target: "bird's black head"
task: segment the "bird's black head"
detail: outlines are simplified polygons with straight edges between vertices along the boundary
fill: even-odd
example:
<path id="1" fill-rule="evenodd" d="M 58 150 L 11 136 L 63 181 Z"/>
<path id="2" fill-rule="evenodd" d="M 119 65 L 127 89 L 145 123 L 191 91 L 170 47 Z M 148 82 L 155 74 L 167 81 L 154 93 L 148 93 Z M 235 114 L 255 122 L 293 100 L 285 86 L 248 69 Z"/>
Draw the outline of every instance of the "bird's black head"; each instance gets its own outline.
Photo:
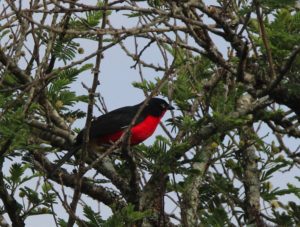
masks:
<path id="1" fill-rule="evenodd" d="M 147 104 L 143 112 L 151 115 L 157 117 L 161 117 L 163 113 L 164 113 L 168 110 L 173 110 L 174 108 L 164 100 L 159 98 L 151 98 Z"/>

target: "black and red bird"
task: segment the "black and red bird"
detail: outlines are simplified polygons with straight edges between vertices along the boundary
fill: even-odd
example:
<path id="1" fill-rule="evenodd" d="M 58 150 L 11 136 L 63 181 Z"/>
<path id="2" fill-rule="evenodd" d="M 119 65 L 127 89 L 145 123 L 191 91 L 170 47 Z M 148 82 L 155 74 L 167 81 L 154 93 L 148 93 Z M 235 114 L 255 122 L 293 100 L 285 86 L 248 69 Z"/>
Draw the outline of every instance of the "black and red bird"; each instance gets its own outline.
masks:
<path id="1" fill-rule="evenodd" d="M 105 145 L 111 144 L 117 141 L 123 134 L 130 125 L 139 110 L 145 101 L 136 105 L 123 107 L 112 111 L 100 116 L 91 123 L 89 135 L 89 143 L 90 147 L 100 146 Z M 141 112 L 133 125 L 130 130 L 130 145 L 135 145 L 141 143 L 153 134 L 165 112 L 174 108 L 164 100 L 159 98 L 151 98 Z M 83 139 L 84 129 L 77 135 L 76 142 L 74 148 L 61 159 L 56 165 L 54 169 L 56 170 L 58 168 L 74 154 L 81 146 Z"/>

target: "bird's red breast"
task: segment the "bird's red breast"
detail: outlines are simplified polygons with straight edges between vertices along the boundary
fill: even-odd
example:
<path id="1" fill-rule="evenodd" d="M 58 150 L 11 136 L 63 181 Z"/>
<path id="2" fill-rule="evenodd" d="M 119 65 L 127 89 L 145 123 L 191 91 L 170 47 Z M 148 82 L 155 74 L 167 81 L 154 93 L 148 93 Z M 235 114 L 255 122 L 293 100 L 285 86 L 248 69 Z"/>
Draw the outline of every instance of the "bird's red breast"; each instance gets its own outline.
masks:
<path id="1" fill-rule="evenodd" d="M 162 116 L 157 117 L 150 115 L 149 115 L 141 122 L 135 125 L 131 128 L 131 137 L 130 144 L 133 145 L 139 144 L 145 140 L 153 134 L 156 128 L 159 123 L 165 112 L 165 111 L 160 115 Z M 96 141 L 100 144 L 110 143 L 115 142 L 121 137 L 123 133 L 126 129 L 115 132 L 115 133 L 101 137 Z"/>

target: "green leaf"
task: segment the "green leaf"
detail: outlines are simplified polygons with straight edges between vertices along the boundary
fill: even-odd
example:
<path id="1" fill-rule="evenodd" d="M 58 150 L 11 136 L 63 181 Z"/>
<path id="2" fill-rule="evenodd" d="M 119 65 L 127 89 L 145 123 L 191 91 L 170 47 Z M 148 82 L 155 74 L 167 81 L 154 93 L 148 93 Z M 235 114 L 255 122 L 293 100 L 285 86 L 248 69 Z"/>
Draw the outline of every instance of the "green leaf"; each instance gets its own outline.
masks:
<path id="1" fill-rule="evenodd" d="M 135 222 L 144 218 L 150 217 L 151 213 L 150 211 L 139 212 L 134 210 L 134 206 L 131 204 L 128 205 L 128 206 L 121 209 L 122 210 L 116 213 L 112 216 L 102 225 L 100 226 L 105 227 L 117 227 L 130 226 L 130 225 L 135 223 Z"/>
<path id="2" fill-rule="evenodd" d="M 101 10 L 97 11 L 91 11 L 86 13 L 86 21 L 88 25 L 88 26 L 93 27 L 97 26 L 100 22 L 100 21 L 103 17 L 103 11 Z"/>
<path id="3" fill-rule="evenodd" d="M 271 178 L 273 174 L 274 173 L 278 171 L 278 170 L 287 166 L 289 164 L 285 163 L 282 163 L 284 164 L 280 164 L 276 165 L 268 170 L 264 172 L 263 173 L 261 178 L 261 182 L 265 181 Z"/>
<path id="4" fill-rule="evenodd" d="M 80 17 L 76 16 L 77 17 L 72 17 L 70 21 L 70 27 L 77 30 L 85 31 L 98 26 L 101 21 L 103 17 L 103 10 L 93 10 L 86 12 L 84 15 L 84 17 Z M 79 37 L 97 41 L 98 38 L 97 35 L 84 34 Z M 97 6 L 100 7 L 104 6 L 104 2 L 102 1 L 98 1 Z M 110 15 L 111 13 L 111 11 L 110 10 L 106 10 L 106 15 Z"/>
<path id="5" fill-rule="evenodd" d="M 290 192 L 291 193 L 292 193 L 298 197 L 299 200 L 300 198 L 300 188 L 295 186 L 295 185 L 289 183 L 288 185 L 287 183 L 288 188 Z"/>
<path id="6" fill-rule="evenodd" d="M 84 95 L 78 96 L 77 96 L 75 92 L 71 91 L 70 90 L 70 84 L 74 82 L 77 78 L 79 74 L 83 72 L 92 68 L 94 66 L 91 64 L 87 64 L 79 68 L 70 68 L 58 73 L 57 77 L 52 81 L 51 82 L 49 86 L 48 95 L 51 101 L 57 109 L 58 110 L 66 110 L 68 109 L 63 106 L 72 106 L 77 102 L 81 101 L 86 102 L 88 101 L 88 97 Z"/>
<path id="7" fill-rule="evenodd" d="M 294 224 L 291 216 L 284 212 L 281 213 L 274 211 L 273 214 L 275 217 L 275 222 L 277 226 L 294 226 Z"/>
<path id="8" fill-rule="evenodd" d="M 13 109 L 6 112 L 2 117 L 0 120 L 0 135 L 1 139 L 11 139 L 13 142 L 10 147 L 9 150 L 20 149 L 24 148 L 24 146 L 26 146 L 29 133 L 28 125 L 24 123 L 24 119 L 23 106 L 16 103 L 17 106 Z"/>
<path id="9" fill-rule="evenodd" d="M 147 1 L 150 6 L 159 8 L 163 5 L 164 1 L 165 0 L 147 0 Z"/>
<path id="10" fill-rule="evenodd" d="M 147 14 L 145 13 L 141 14 L 143 13 L 131 13 L 129 14 L 123 14 L 123 15 L 128 17 L 129 18 L 142 17 L 140 16 Z"/>
<path id="11" fill-rule="evenodd" d="M 205 226 L 212 226 L 217 227 L 230 226 L 231 222 L 229 220 L 227 213 L 221 204 L 220 205 L 216 205 L 211 207 L 208 212 L 206 211 L 201 213 L 203 214 L 200 217 L 201 223 Z"/>
<path id="12" fill-rule="evenodd" d="M 150 92 L 155 89 L 156 85 L 154 82 L 150 81 L 143 80 L 142 82 L 133 82 L 132 85 L 137 88 L 141 89 L 145 91 Z M 158 80 L 158 78 L 154 78 L 157 80 Z"/>
<path id="13" fill-rule="evenodd" d="M 291 184 L 288 184 L 288 188 L 286 189 L 279 189 L 278 187 L 274 189 L 268 193 L 261 194 L 262 197 L 267 201 L 268 201 L 272 200 L 277 199 L 278 196 L 283 196 L 289 194 L 293 194 L 300 198 L 300 188 L 298 188 Z"/>
<path id="14" fill-rule="evenodd" d="M 8 29 L 3 30 L 0 34 L 0 40 L 8 34 L 10 33 L 10 30 Z"/>
<path id="15" fill-rule="evenodd" d="M 59 217 L 58 222 L 59 226 L 62 227 L 67 227 L 67 222 L 64 220 L 60 218 Z"/>
<path id="16" fill-rule="evenodd" d="M 90 227 L 97 227 L 101 226 L 101 223 L 102 225 L 104 221 L 101 218 L 100 214 L 93 211 L 93 209 L 89 206 L 85 205 L 83 208 L 84 216 L 89 220 L 88 225 Z"/>
<path id="17" fill-rule="evenodd" d="M 272 9 L 276 9 L 290 6 L 294 6 L 296 1 L 297 0 L 261 0 L 260 2 L 262 5 L 266 7 L 270 7 Z"/>
<path id="18" fill-rule="evenodd" d="M 39 205 L 37 204 L 41 203 L 41 201 L 37 192 L 32 189 L 28 187 L 23 187 L 25 188 L 20 188 L 20 191 L 25 194 L 28 200 L 32 203 L 36 205 Z"/>
<path id="19" fill-rule="evenodd" d="M 25 166 L 19 163 L 16 163 L 12 164 L 12 165 L 10 169 L 10 175 L 11 173 L 10 179 L 11 179 L 13 183 L 20 183 L 21 177 L 24 173 L 28 166 Z"/>
<path id="20" fill-rule="evenodd" d="M 48 193 L 51 189 L 52 191 L 52 184 L 48 183 L 50 182 L 45 182 L 42 186 L 42 190 L 44 193 Z"/>
<path id="21" fill-rule="evenodd" d="M 77 78 L 79 74 L 87 70 L 92 69 L 93 65 L 94 64 L 86 64 L 79 68 L 74 67 L 61 71 L 60 69 L 55 80 L 51 81 L 50 87 L 49 88 L 49 92 L 53 92 L 58 91 L 64 89 L 68 89 L 69 87 L 68 85 L 75 81 L 76 81 Z"/>
<path id="22" fill-rule="evenodd" d="M 58 40 L 54 43 L 53 52 L 54 54 L 58 59 L 63 61 L 65 65 L 66 63 L 67 65 L 67 61 L 69 61 L 75 58 L 77 51 L 78 46 L 79 48 L 79 44 L 73 41 L 69 41 L 65 42 L 65 41 Z"/>
<path id="23" fill-rule="evenodd" d="M 299 24 L 300 18 L 300 12 L 293 13 L 289 9 L 285 8 L 281 8 L 276 11 L 275 16 L 275 20 L 270 21 L 265 23 L 267 33 L 270 41 L 272 52 L 273 58 L 277 61 L 279 65 L 282 64 L 282 59 L 288 56 L 294 47 L 300 43 L 300 38 L 299 34 L 300 30 L 300 22 Z M 261 39 L 258 39 L 257 42 L 261 47 L 264 45 Z M 261 49 L 265 54 L 265 48 Z"/>

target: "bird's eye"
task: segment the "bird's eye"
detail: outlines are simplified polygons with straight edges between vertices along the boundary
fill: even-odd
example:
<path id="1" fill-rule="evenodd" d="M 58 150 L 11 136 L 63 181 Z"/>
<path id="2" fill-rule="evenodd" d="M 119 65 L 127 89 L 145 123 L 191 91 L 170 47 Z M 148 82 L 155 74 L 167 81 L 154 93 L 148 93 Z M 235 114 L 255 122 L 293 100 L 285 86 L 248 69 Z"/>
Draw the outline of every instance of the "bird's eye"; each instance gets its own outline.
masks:
<path id="1" fill-rule="evenodd" d="M 161 106 L 164 110 L 166 107 L 166 105 L 165 104 L 161 104 Z"/>

